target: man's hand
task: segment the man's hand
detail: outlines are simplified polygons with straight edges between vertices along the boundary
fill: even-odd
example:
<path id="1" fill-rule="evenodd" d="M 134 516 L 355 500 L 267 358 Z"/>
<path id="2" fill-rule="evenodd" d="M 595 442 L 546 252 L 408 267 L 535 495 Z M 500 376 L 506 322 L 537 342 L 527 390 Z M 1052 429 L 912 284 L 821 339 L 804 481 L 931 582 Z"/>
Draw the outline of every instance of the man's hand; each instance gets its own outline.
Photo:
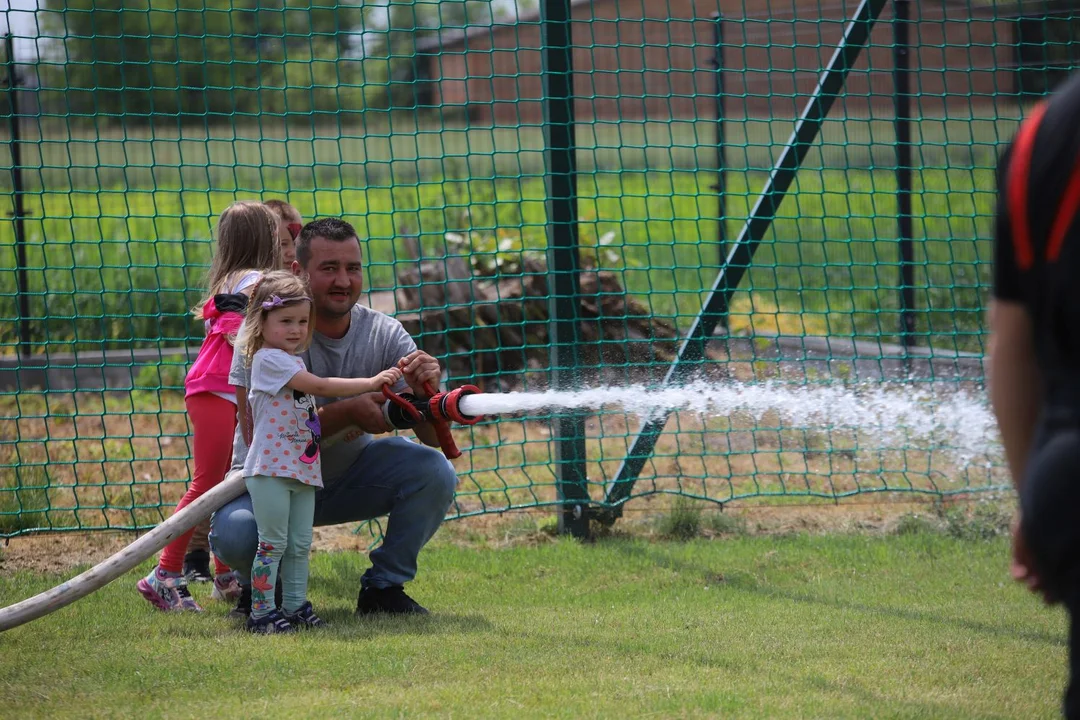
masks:
<path id="1" fill-rule="evenodd" d="M 386 398 L 379 393 L 366 393 L 345 401 L 351 404 L 349 414 L 353 424 L 363 431 L 370 434 L 381 434 L 389 432 L 393 429 L 386 421 L 383 415 L 382 405 L 386 402 Z M 355 436 L 348 439 L 354 439 Z"/>
<path id="2" fill-rule="evenodd" d="M 1010 564 L 1010 573 L 1014 580 L 1025 584 L 1030 591 L 1041 596 L 1045 603 L 1049 605 L 1057 604 L 1060 600 L 1046 590 L 1034 569 L 1033 562 L 1022 531 L 1019 512 L 1012 525 L 1012 556 Z"/>
<path id="3" fill-rule="evenodd" d="M 427 397 L 428 394 L 424 387 L 426 383 L 430 383 L 434 388 L 438 388 L 442 375 L 441 368 L 438 360 L 422 350 L 417 350 L 398 361 L 398 366 L 402 371 L 406 381 L 414 393 L 421 397 Z"/>
<path id="4" fill-rule="evenodd" d="M 346 441 L 354 440 L 362 431 L 371 434 L 382 434 L 392 430 L 383 417 L 382 408 L 385 398 L 379 393 L 369 393 L 326 404 L 319 409 L 319 416 L 323 437 L 331 438 L 347 428 L 350 433 L 342 439 Z"/>

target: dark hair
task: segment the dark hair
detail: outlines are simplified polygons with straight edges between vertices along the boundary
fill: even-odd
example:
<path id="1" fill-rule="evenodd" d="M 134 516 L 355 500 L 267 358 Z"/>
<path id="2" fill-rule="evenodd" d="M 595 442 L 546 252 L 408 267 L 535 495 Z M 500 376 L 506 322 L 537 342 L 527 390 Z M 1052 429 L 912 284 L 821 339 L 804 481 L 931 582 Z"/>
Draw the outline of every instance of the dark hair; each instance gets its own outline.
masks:
<path id="1" fill-rule="evenodd" d="M 342 242 L 352 240 L 359 241 L 355 228 L 349 223 L 339 218 L 322 218 L 311 221 L 303 227 L 296 241 L 295 251 L 297 260 L 304 268 L 311 259 L 310 244 L 314 238 L 321 237 L 331 241 Z"/>
<path id="2" fill-rule="evenodd" d="M 285 201 L 278 199 L 272 199 L 262 202 L 268 207 L 277 215 L 284 220 L 301 220 L 301 215 L 297 209 Z"/>

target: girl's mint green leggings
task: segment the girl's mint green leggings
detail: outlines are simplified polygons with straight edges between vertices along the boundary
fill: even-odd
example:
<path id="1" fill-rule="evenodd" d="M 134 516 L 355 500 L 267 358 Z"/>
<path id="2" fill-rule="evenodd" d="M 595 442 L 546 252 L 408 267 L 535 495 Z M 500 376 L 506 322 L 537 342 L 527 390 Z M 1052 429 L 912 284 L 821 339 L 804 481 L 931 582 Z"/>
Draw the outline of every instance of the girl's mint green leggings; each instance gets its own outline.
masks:
<path id="1" fill-rule="evenodd" d="M 315 488 L 293 479 L 255 475 L 244 479 L 251 499 L 258 530 L 258 547 L 252 568 L 251 584 L 252 590 L 251 618 L 261 618 L 275 610 L 274 593 L 277 577 L 280 571 L 282 586 L 282 610 L 286 613 L 296 613 L 306 601 L 310 551 L 315 504 Z"/>

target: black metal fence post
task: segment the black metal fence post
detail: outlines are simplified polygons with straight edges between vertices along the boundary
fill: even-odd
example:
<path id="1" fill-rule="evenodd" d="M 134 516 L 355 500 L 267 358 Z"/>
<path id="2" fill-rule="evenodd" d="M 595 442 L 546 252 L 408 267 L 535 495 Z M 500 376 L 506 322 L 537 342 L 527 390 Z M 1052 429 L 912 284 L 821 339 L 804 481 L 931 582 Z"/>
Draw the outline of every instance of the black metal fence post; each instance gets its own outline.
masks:
<path id="1" fill-rule="evenodd" d="M 718 228 L 717 232 L 718 258 L 718 267 L 722 266 L 726 259 L 726 192 L 725 175 L 726 167 L 724 130 L 725 112 L 723 18 L 721 13 L 713 13 L 715 54 L 714 58 L 715 74 L 716 149 L 716 183 L 714 188 L 717 193 Z"/>
<path id="2" fill-rule="evenodd" d="M 894 40 L 894 127 L 895 137 L 899 257 L 900 265 L 900 312 L 902 345 L 906 348 L 914 345 L 916 328 L 914 284 L 914 265 L 912 195 L 911 93 L 910 82 L 910 0 L 894 0 L 893 36 Z"/>
<path id="3" fill-rule="evenodd" d="M 5 47 L 7 71 L 7 88 L 10 114 L 9 121 L 12 189 L 13 197 L 13 209 L 11 215 L 13 222 L 16 259 L 16 284 L 19 330 L 19 356 L 29 357 L 31 353 L 31 343 L 29 299 L 24 223 L 23 190 L 21 167 L 20 121 L 18 109 L 18 96 L 19 86 L 13 49 L 13 37 L 9 32 L 5 37 Z"/>
<path id="4" fill-rule="evenodd" d="M 578 352 L 578 306 L 580 302 L 576 158 L 571 11 L 569 0 L 542 0 L 542 42 L 546 153 L 548 257 L 553 383 L 558 389 L 572 389 L 577 382 Z M 557 490 L 562 507 L 559 517 L 559 531 L 578 537 L 588 537 L 590 517 L 585 458 L 585 421 L 582 412 L 570 412 L 556 418 L 556 458 Z"/>
<path id="5" fill-rule="evenodd" d="M 717 194 L 717 248 L 718 268 L 723 266 L 727 258 L 726 235 L 726 184 L 725 180 L 726 162 L 724 125 L 725 121 L 725 98 L 724 75 L 725 69 L 723 35 L 723 15 L 718 12 L 713 14 L 715 56 L 714 54 L 715 80 L 716 146 L 716 182 L 713 188 Z M 719 320 L 726 330 L 728 324 L 726 316 Z"/>

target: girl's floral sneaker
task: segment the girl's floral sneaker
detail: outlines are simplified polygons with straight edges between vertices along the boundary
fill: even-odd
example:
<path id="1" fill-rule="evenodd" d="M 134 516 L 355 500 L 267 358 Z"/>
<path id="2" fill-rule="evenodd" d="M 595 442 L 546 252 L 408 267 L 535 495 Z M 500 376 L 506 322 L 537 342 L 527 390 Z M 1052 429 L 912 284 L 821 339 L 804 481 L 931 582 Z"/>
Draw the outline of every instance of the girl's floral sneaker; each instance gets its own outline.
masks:
<path id="1" fill-rule="evenodd" d="M 187 582 L 181 573 L 168 573 L 157 567 L 148 576 L 138 581 L 137 588 L 142 595 L 153 605 L 162 611 L 187 611 L 202 612 L 202 609 L 191 596 L 187 586 Z"/>
<path id="2" fill-rule="evenodd" d="M 307 628 L 322 627 L 328 625 L 314 613 L 311 602 L 307 600 L 299 609 L 296 613 L 287 613 L 283 616 L 294 628 Z"/>

